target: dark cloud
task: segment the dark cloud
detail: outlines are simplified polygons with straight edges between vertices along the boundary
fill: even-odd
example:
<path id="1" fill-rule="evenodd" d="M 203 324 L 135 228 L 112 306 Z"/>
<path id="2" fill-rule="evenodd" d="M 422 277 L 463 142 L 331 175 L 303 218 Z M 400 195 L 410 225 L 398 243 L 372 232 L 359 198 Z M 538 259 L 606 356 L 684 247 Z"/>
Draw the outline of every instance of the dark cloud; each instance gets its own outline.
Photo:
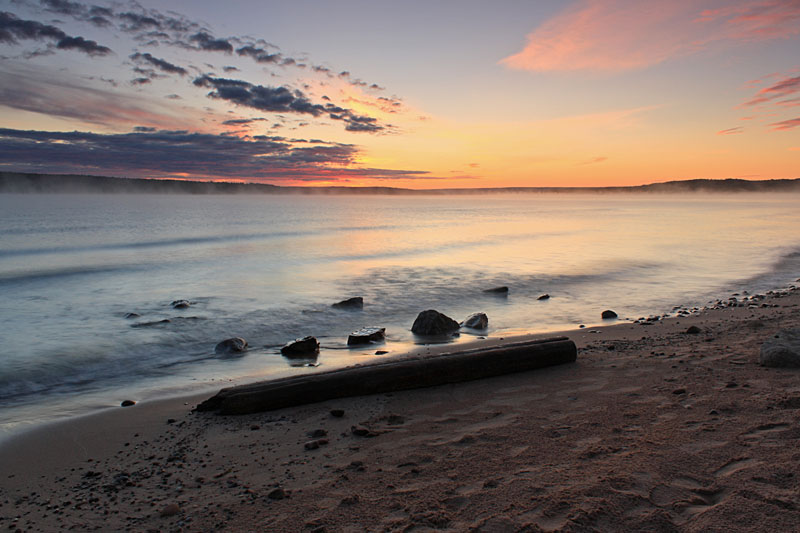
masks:
<path id="1" fill-rule="evenodd" d="M 269 63 L 276 64 L 280 62 L 282 58 L 281 53 L 270 53 L 263 48 L 256 47 L 251 45 L 246 45 L 237 49 L 236 52 L 239 56 L 249 56 L 259 63 Z"/>
<path id="2" fill-rule="evenodd" d="M 125 12 L 116 16 L 124 23 L 123 29 L 127 31 L 134 32 L 144 29 L 162 29 L 162 24 L 160 21 L 153 17 L 132 12 Z"/>
<path id="3" fill-rule="evenodd" d="M 103 46 L 92 40 L 88 40 L 80 36 L 76 37 L 65 37 L 57 42 L 57 49 L 72 50 L 79 50 L 91 56 L 99 55 L 100 56 L 111 53 L 111 49 L 107 47 Z"/>
<path id="4" fill-rule="evenodd" d="M 244 125 L 248 125 L 254 122 L 267 120 L 263 118 L 248 118 L 246 119 L 232 119 L 221 122 L 224 125 L 239 126 Z"/>
<path id="5" fill-rule="evenodd" d="M 157 131 L 157 128 L 141 126 L 137 126 L 133 128 L 134 133 L 135 132 L 144 133 L 151 133 Z"/>
<path id="6" fill-rule="evenodd" d="M 182 76 L 187 74 L 187 70 L 179 66 L 173 64 L 167 61 L 153 56 L 149 53 L 138 53 L 138 52 L 131 55 L 130 57 L 133 61 L 142 62 L 152 65 L 164 72 L 178 74 Z"/>
<path id="7" fill-rule="evenodd" d="M 86 9 L 84 5 L 79 3 L 73 2 L 66 0 L 40 0 L 40 3 L 49 11 L 61 14 L 73 16 L 78 16 L 83 15 Z"/>
<path id="8" fill-rule="evenodd" d="M 189 41 L 195 43 L 200 49 L 208 51 L 221 51 L 227 53 L 231 53 L 233 50 L 233 46 L 227 39 L 216 39 L 206 32 L 201 31 L 189 37 Z"/>
<path id="9" fill-rule="evenodd" d="M 234 66 L 223 66 L 223 71 L 227 73 L 232 72 L 236 72 L 240 71 L 240 69 Z"/>
<path id="10" fill-rule="evenodd" d="M 79 36 L 75 37 L 68 35 L 60 29 L 51 25 L 46 25 L 36 21 L 20 19 L 10 12 L 0 12 L 0 42 L 15 44 L 21 39 L 40 40 L 51 40 L 56 41 L 56 48 L 66 50 L 76 50 L 81 51 L 91 56 L 104 55 L 111 53 L 110 49 L 95 42 Z"/>
<path id="11" fill-rule="evenodd" d="M 141 77 L 131 80 L 131 84 L 136 85 L 143 85 L 151 83 L 151 78 L 149 77 Z"/>
<path id="12" fill-rule="evenodd" d="M 183 131 L 155 131 L 140 127 L 136 132 L 124 134 L 100 134 L 85 132 L 58 132 L 0 129 L 0 159 L 6 169 L 64 173 L 86 173 L 149 177 L 170 175 L 275 180 L 336 180 L 354 178 L 395 179 L 431 178 L 423 171 L 393 170 L 368 168 L 347 168 L 354 162 L 359 150 L 352 145 L 334 143 L 312 146 L 305 140 L 300 147 L 282 137 L 260 136 L 241 138 L 235 136 L 194 133 Z"/>
<path id="13" fill-rule="evenodd" d="M 278 87 L 272 87 L 257 85 L 241 80 L 213 77 L 209 75 L 203 75 L 193 81 L 194 85 L 212 89 L 208 96 L 263 111 L 269 112 L 306 114 L 316 117 L 325 115 L 334 120 L 344 121 L 346 125 L 345 130 L 355 132 L 376 132 L 386 129 L 371 117 L 357 115 L 350 110 L 329 103 L 324 105 L 311 102 L 301 91 L 282 86 Z"/>

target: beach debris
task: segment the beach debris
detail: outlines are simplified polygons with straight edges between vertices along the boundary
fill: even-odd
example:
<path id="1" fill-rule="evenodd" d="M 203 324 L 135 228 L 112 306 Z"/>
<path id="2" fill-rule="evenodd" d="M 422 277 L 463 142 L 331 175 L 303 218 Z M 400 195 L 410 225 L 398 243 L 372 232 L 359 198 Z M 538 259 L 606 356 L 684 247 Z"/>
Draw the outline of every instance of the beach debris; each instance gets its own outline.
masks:
<path id="1" fill-rule="evenodd" d="M 388 359 L 368 365 L 356 366 L 227 388 L 197 406 L 197 411 L 203 412 L 219 410 L 221 414 L 242 414 L 268 411 L 340 398 L 384 393 L 473 380 L 574 362 L 577 357 L 577 348 L 574 342 L 564 336 L 546 339 L 514 342 L 486 348 L 456 351 L 412 359 Z"/>
<path id="2" fill-rule="evenodd" d="M 141 315 L 137 313 L 133 312 L 130 312 L 126 314 L 124 318 L 129 319 L 137 318 L 141 317 Z"/>
<path id="3" fill-rule="evenodd" d="M 176 503 L 172 503 L 165 506 L 160 510 L 159 515 L 161 517 L 170 517 L 178 515 L 180 512 L 180 508 Z"/>
<path id="4" fill-rule="evenodd" d="M 334 409 L 330 410 L 330 415 L 334 417 L 339 418 L 343 417 L 345 413 L 343 409 Z"/>
<path id="5" fill-rule="evenodd" d="M 611 319 L 616 318 L 618 317 L 617 313 L 612 310 L 606 310 L 601 313 L 601 318 L 604 319 Z"/>
<path id="6" fill-rule="evenodd" d="M 701 329 L 697 326 L 696 325 L 692 325 L 684 332 L 687 334 L 697 334 L 701 333 Z"/>
<path id="7" fill-rule="evenodd" d="M 760 365 L 770 367 L 795 368 L 800 367 L 800 328 L 781 330 L 762 344 L 760 352 Z"/>
<path id="8" fill-rule="evenodd" d="M 215 347 L 215 353 L 219 354 L 236 353 L 240 353 L 245 351 L 248 345 L 247 341 L 245 339 L 238 337 L 226 339 L 218 343 Z"/>
<path id="9" fill-rule="evenodd" d="M 184 309 L 190 307 L 191 303 L 187 300 L 186 300 L 180 299 L 182 300 L 176 300 L 171 302 L 171 306 L 176 309 Z"/>
<path id="10" fill-rule="evenodd" d="M 427 310 L 419 313 L 410 330 L 417 335 L 442 335 L 452 333 L 458 330 L 460 326 L 455 320 L 435 310 Z"/>
<path id="11" fill-rule="evenodd" d="M 171 319 L 161 319 L 163 320 L 137 323 L 131 325 L 132 328 L 137 328 L 148 327 L 166 324 L 171 323 Z"/>
<path id="12" fill-rule="evenodd" d="M 375 342 L 380 342 L 385 340 L 385 328 L 377 327 L 365 327 L 350 334 L 347 341 L 348 346 L 367 344 Z"/>
<path id="13" fill-rule="evenodd" d="M 486 289 L 482 292 L 488 293 L 499 294 L 508 294 L 509 290 L 510 289 L 506 286 L 501 286 L 492 288 L 488 289 Z"/>
<path id="14" fill-rule="evenodd" d="M 297 339 L 288 343 L 281 348 L 281 353 L 285 356 L 289 357 L 294 356 L 305 356 L 319 354 L 319 342 L 314 336 L 307 336 L 301 339 Z"/>
<path id="15" fill-rule="evenodd" d="M 363 309 L 363 297 L 352 297 L 333 304 L 332 305 L 333 308 L 342 309 Z"/>
<path id="16" fill-rule="evenodd" d="M 120 403 L 121 407 L 126 407 L 133 406 L 137 403 L 135 401 L 131 400 L 125 400 Z"/>
<path id="17" fill-rule="evenodd" d="M 474 313 L 469 316 L 461 323 L 461 327 L 463 327 L 482 330 L 488 328 L 488 316 L 484 313 Z"/>
<path id="18" fill-rule="evenodd" d="M 541 295 L 536 299 L 541 301 L 544 300 L 548 300 L 550 297 L 550 295 L 545 293 Z"/>
<path id="19" fill-rule="evenodd" d="M 375 355 L 384 355 L 390 353 L 386 350 L 377 350 L 375 353 Z"/>

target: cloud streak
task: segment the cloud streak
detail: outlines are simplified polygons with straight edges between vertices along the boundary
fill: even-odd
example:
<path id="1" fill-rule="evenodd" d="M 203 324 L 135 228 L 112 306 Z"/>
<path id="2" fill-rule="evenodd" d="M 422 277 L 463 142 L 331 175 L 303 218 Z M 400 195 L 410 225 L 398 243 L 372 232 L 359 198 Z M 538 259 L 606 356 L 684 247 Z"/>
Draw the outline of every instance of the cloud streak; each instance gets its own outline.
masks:
<path id="1" fill-rule="evenodd" d="M 359 149 L 350 144 L 327 143 L 271 136 L 255 136 L 244 138 L 222 134 L 208 134 L 138 128 L 134 132 L 123 134 L 101 134 L 86 132 L 27 131 L 11 129 L 0 129 L 0 159 L 4 168 L 30 171 L 108 174 L 143 177 L 180 177 L 246 179 L 252 181 L 342 181 L 367 178 L 383 180 L 402 179 L 436 179 L 424 171 L 379 169 L 375 168 L 352 168 Z"/>
<path id="2" fill-rule="evenodd" d="M 501 63 L 510 68 L 537 71 L 623 71 L 648 67 L 676 57 L 687 56 L 712 45 L 725 46 L 744 41 L 759 41 L 793 36 L 800 33 L 800 3 L 795 0 L 739 0 L 723 8 L 702 10 L 695 0 L 671 0 L 667 2 L 642 2 L 638 0 L 580 0 L 569 8 L 545 22 L 528 35 L 526 46 L 519 52 L 503 59 Z"/>
<path id="3" fill-rule="evenodd" d="M 9 12 L 0 12 L 0 42 L 11 44 L 17 44 L 19 40 L 34 40 L 41 41 L 46 40 L 53 41 L 57 49 L 66 50 L 75 50 L 85 53 L 90 56 L 103 56 L 112 53 L 110 48 L 100 45 L 95 41 L 78 36 L 70 36 L 57 27 L 30 20 L 24 20 Z"/>

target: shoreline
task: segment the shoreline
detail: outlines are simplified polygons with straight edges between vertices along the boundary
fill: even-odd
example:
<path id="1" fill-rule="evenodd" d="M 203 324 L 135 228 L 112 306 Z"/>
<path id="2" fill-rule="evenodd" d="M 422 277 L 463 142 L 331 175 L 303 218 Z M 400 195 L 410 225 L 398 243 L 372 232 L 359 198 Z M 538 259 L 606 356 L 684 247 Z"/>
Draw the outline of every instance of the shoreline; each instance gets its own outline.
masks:
<path id="1" fill-rule="evenodd" d="M 259 414 L 228 417 L 190 411 L 207 393 L 140 403 L 130 408 L 116 408 L 34 428 L 0 443 L 0 504 L 0 526 L 52 530 L 64 526 L 178 530 L 245 530 L 257 523 L 277 532 L 324 527 L 326 531 L 396 529 L 412 526 L 457 530 L 472 527 L 487 530 L 583 528 L 615 523 L 620 527 L 669 530 L 751 530 L 742 513 L 760 513 L 759 524 L 781 530 L 800 519 L 799 479 L 784 476 L 796 458 L 792 445 L 800 415 L 800 372 L 790 369 L 768 369 L 758 366 L 758 347 L 771 333 L 800 323 L 800 291 L 792 287 L 747 306 L 705 310 L 689 316 L 665 318 L 646 325 L 626 322 L 563 332 L 579 346 L 577 363 L 452 385 L 329 401 Z M 459 350 L 556 335 L 552 333 L 496 338 L 458 344 Z M 303 449 L 313 429 L 324 429 L 327 443 L 314 450 Z M 424 354 L 452 350 L 453 344 L 421 346 L 411 353 Z M 348 430 L 353 425 L 368 426 L 376 438 L 356 437 Z M 327 414 L 333 406 L 346 412 L 340 420 Z M 701 334 L 685 333 L 691 324 L 700 327 Z"/>

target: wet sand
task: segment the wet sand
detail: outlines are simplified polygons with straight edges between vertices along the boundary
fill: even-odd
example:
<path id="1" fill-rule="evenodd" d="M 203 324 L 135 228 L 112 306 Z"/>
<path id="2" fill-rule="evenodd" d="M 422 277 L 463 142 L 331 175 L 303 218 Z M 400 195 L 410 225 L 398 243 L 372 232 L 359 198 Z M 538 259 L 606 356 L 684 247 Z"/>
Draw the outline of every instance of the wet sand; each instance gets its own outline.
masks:
<path id="1" fill-rule="evenodd" d="M 0 447 L 0 529 L 28 531 L 88 530 L 111 531 L 589 531 L 593 530 L 712 531 L 794 530 L 800 522 L 800 425 L 800 369 L 767 369 L 758 365 L 759 346 L 781 328 L 800 327 L 800 291 L 792 289 L 740 307 L 704 311 L 690 317 L 670 318 L 645 325 L 626 323 L 566 332 L 579 348 L 577 363 L 454 385 L 339 400 L 252 415 L 225 417 L 190 410 L 209 395 L 145 403 L 51 425 L 15 438 Z M 365 428 L 368 436 L 353 434 L 352 427 Z M 494 338 L 475 343 L 500 343 L 512 340 Z M 685 333 L 694 324 L 701 333 Z"/>

